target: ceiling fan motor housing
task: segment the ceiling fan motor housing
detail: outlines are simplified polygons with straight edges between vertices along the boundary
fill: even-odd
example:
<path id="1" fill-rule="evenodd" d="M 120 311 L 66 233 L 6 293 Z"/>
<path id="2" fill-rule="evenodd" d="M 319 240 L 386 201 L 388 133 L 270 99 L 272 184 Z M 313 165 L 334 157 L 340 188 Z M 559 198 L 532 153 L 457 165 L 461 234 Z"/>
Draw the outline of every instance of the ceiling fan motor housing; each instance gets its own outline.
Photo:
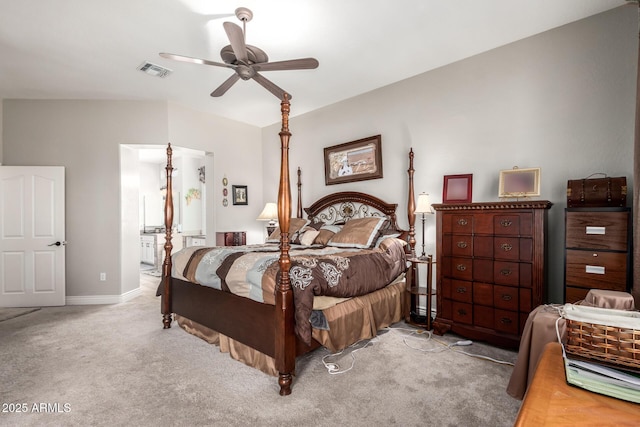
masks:
<path id="1" fill-rule="evenodd" d="M 259 63 L 266 63 L 269 59 L 267 55 L 264 51 L 259 48 L 250 45 L 246 45 L 247 52 L 247 56 L 250 64 Z M 227 45 L 221 49 L 220 55 L 222 59 L 225 63 L 230 64 L 236 65 L 238 63 L 234 52 L 231 45 Z"/>

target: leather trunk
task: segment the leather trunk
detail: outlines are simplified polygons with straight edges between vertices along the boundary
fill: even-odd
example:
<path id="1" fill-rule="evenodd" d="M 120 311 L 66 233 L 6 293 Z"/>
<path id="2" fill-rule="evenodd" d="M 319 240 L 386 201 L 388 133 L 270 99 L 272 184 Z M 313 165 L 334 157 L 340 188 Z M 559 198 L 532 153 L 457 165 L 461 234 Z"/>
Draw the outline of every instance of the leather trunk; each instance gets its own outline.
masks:
<path id="1" fill-rule="evenodd" d="M 567 191 L 567 207 L 626 207 L 627 186 L 626 181 L 626 177 L 607 177 L 603 178 L 568 180 Z"/>

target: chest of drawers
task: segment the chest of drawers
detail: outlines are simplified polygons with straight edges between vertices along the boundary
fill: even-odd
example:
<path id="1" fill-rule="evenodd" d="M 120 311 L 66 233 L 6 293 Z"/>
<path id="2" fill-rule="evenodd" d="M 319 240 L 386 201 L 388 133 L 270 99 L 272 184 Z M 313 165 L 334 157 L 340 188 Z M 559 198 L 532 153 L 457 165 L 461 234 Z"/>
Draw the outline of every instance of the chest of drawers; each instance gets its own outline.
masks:
<path id="1" fill-rule="evenodd" d="M 566 208 L 565 213 L 565 301 L 573 303 L 584 298 L 590 289 L 601 289 L 619 291 L 629 291 L 631 283 L 631 212 L 629 208 Z"/>
<path id="2" fill-rule="evenodd" d="M 547 211 L 552 205 L 547 201 L 526 201 L 522 202 L 499 202 L 432 205 L 436 212 L 437 233 L 436 252 L 439 267 L 437 271 L 437 314 L 434 326 L 435 333 L 442 334 L 449 330 L 462 336 L 506 347 L 517 347 L 521 333 L 529 313 L 533 308 L 542 303 L 546 273 L 545 256 Z"/>

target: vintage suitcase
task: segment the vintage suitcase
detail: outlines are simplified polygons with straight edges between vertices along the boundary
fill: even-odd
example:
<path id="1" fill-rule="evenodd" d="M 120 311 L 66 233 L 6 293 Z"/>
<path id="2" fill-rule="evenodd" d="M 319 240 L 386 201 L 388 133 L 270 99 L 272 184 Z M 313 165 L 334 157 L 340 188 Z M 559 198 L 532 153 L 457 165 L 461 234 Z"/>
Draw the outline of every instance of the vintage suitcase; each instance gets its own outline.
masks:
<path id="1" fill-rule="evenodd" d="M 574 180 L 568 180 L 567 191 L 567 207 L 626 207 L 626 200 L 627 190 L 626 177 L 606 177 L 606 174 L 604 178 L 589 178 Z"/>

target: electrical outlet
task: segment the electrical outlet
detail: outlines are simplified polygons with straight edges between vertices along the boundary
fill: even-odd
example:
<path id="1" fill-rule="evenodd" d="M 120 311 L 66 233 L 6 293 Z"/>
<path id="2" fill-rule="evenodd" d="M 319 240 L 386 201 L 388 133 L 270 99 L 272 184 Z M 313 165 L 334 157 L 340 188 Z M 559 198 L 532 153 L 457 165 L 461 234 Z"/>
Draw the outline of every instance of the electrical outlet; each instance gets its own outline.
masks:
<path id="1" fill-rule="evenodd" d="M 106 274 L 105 272 L 101 272 L 100 275 L 100 281 L 106 281 Z"/>

